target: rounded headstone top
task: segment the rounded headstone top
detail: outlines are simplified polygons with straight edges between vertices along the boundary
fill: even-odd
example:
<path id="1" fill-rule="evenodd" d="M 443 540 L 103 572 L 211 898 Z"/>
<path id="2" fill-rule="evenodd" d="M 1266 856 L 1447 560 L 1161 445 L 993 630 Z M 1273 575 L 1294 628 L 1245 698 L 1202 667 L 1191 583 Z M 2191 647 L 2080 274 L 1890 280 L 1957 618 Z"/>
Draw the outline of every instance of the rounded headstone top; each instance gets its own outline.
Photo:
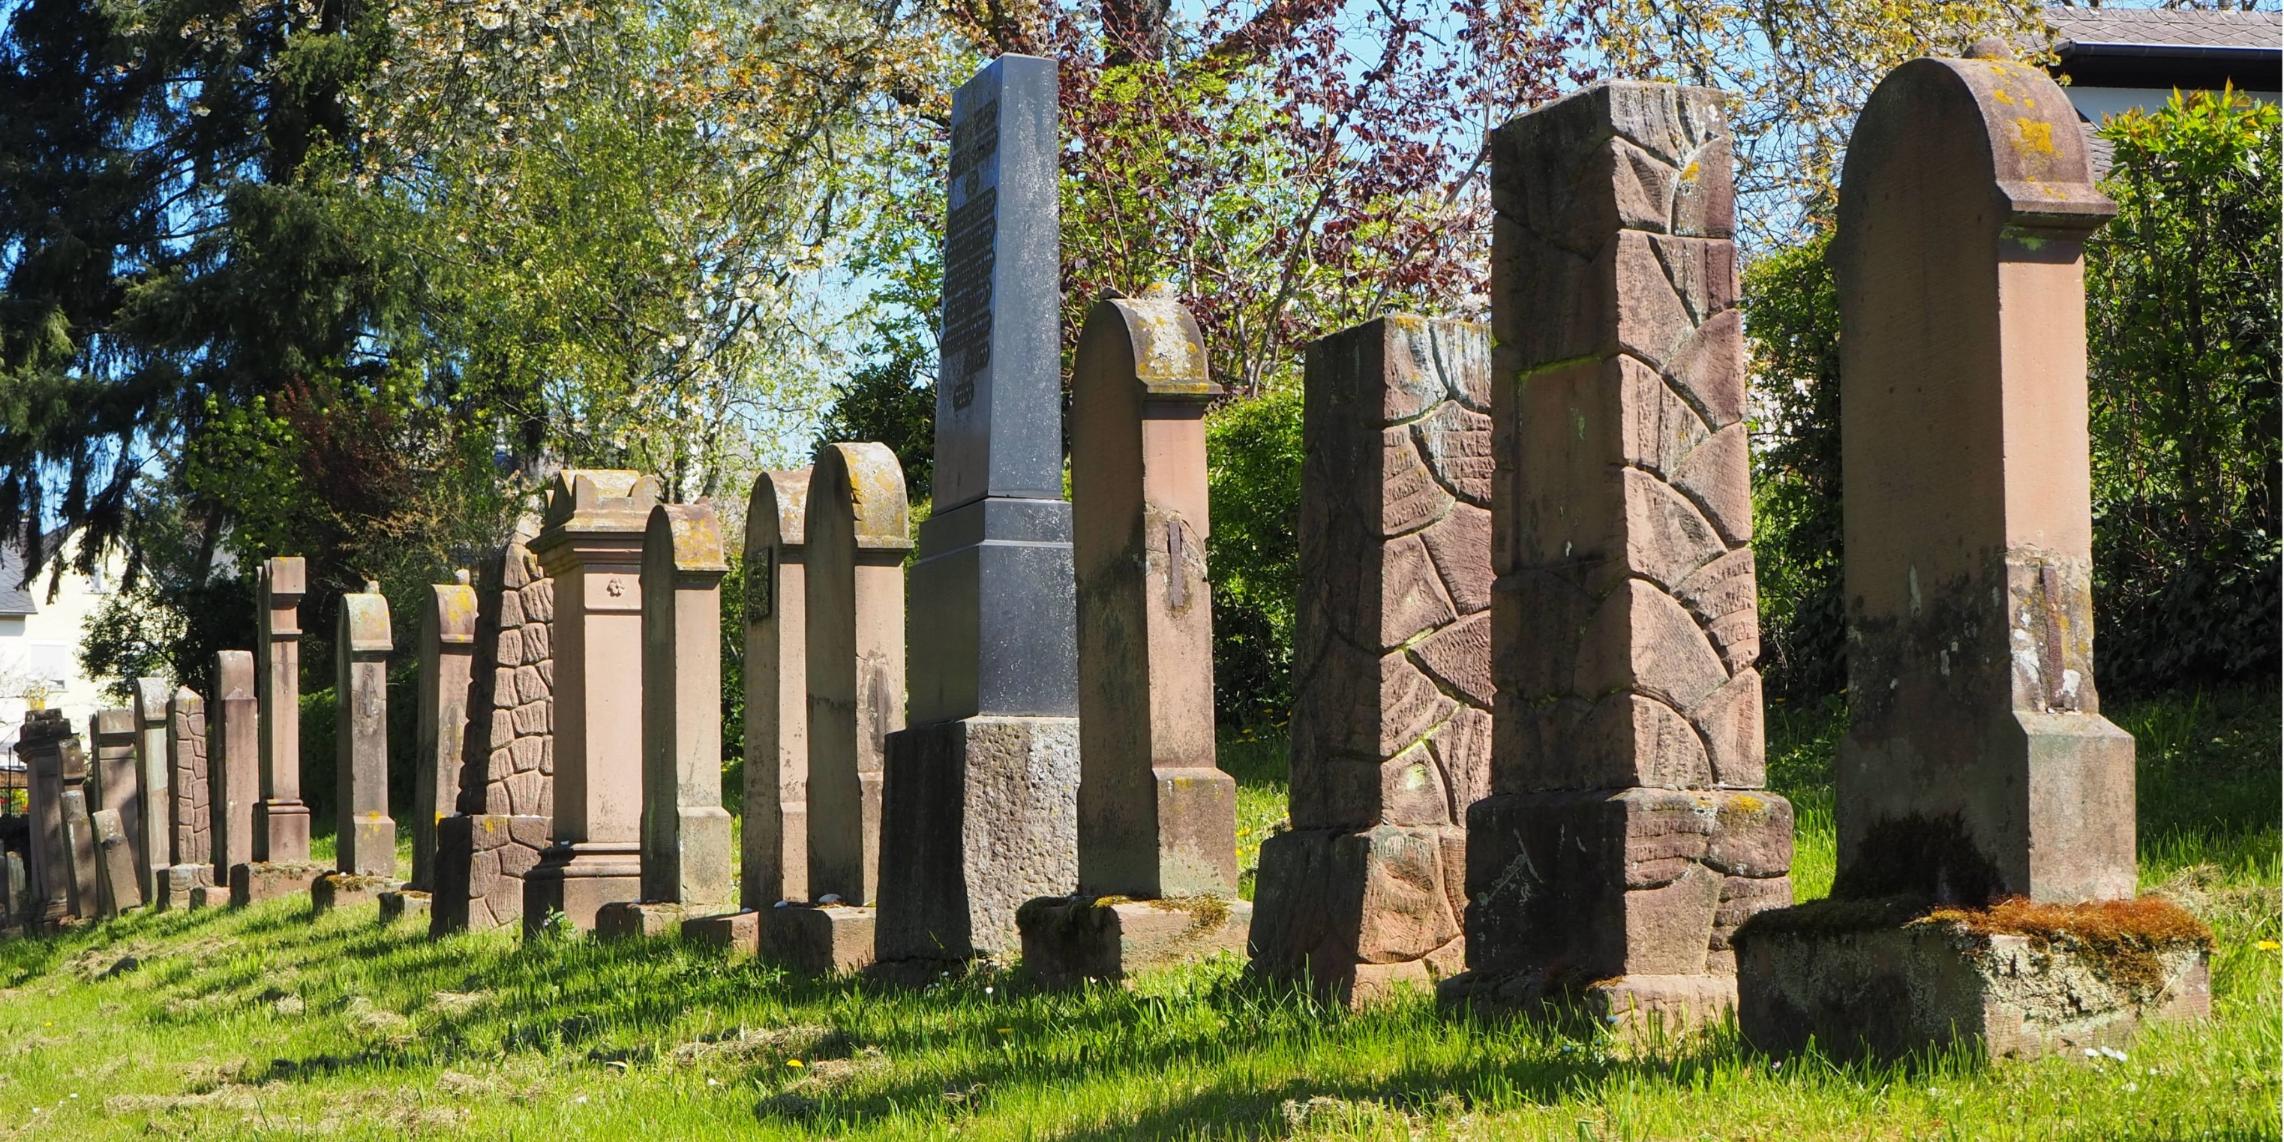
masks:
<path id="1" fill-rule="evenodd" d="M 454 582 L 431 585 L 431 601 L 438 641 L 444 644 L 466 644 L 474 642 L 478 612 L 478 599 L 470 583 L 470 572 L 462 568 L 455 572 Z"/>
<path id="2" fill-rule="evenodd" d="M 812 468 L 766 471 L 756 478 L 750 497 L 746 519 L 745 550 L 748 554 L 773 546 L 799 548 L 805 540 L 805 517 Z"/>
<path id="3" fill-rule="evenodd" d="M 830 444 L 820 450 L 818 461 L 812 471 L 810 505 L 829 502 L 822 497 L 845 490 L 852 512 L 856 544 L 860 549 L 907 550 L 912 546 L 907 493 L 900 462 L 888 446 L 875 442 Z"/>
<path id="4" fill-rule="evenodd" d="M 1099 361 L 1099 338 L 1122 336 L 1126 358 L 1131 361 L 1134 377 L 1150 398 L 1185 397 L 1203 401 L 1222 395 L 1222 389 L 1211 381 L 1202 335 L 1194 316 L 1164 287 L 1153 287 L 1141 297 L 1106 297 L 1095 305 L 1083 326 L 1079 354 L 1094 367 L 1080 367 L 1077 375 L 1091 381 L 1100 368 L 1123 369 Z M 1089 353 L 1089 342 L 1097 342 L 1094 353 Z"/>
<path id="5" fill-rule="evenodd" d="M 170 686 L 166 679 L 151 677 L 139 677 L 134 680 L 134 709 L 139 720 L 146 726 L 165 722 L 168 717 L 168 707 L 170 699 Z"/>
<path id="6" fill-rule="evenodd" d="M 386 653 L 393 648 L 393 637 L 387 600 L 378 592 L 376 583 L 367 582 L 365 591 L 348 593 L 342 596 L 341 622 L 341 641 L 348 652 L 356 654 Z"/>
<path id="7" fill-rule="evenodd" d="M 97 709 L 93 722 L 93 733 L 99 738 L 132 738 L 136 731 L 135 717 L 131 709 L 123 707 Z"/>
<path id="8" fill-rule="evenodd" d="M 256 693 L 254 659 L 252 651 L 231 649 L 216 651 L 215 691 L 218 700 L 233 697 L 254 697 Z"/>
<path id="9" fill-rule="evenodd" d="M 170 702 L 171 711 L 188 714 L 203 711 L 204 698 L 188 686 L 178 686 L 173 692 Z"/>
<path id="10" fill-rule="evenodd" d="M 693 503 L 656 505 L 650 514 L 646 536 L 646 553 L 655 550 L 669 558 L 675 571 L 727 573 L 727 566 L 718 513 L 709 501 L 701 500 Z"/>

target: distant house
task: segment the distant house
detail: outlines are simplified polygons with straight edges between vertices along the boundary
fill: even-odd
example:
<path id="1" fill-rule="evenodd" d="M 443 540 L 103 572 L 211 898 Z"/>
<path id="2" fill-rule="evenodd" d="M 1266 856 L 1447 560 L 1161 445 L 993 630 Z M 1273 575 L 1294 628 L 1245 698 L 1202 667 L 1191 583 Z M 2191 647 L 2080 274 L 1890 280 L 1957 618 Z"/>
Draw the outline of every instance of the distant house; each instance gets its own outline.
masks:
<path id="1" fill-rule="evenodd" d="M 2275 103 L 2284 84 L 2284 16 L 2280 13 L 2167 9 L 2049 8 L 2046 13 L 2056 59 L 2053 70 L 2089 132 L 2111 116 L 2131 109 L 2154 110 L 2165 105 L 2174 91 L 2220 90 L 2225 83 L 2256 99 Z M 2092 157 L 2098 174 L 2106 173 L 2110 158 L 2108 143 L 2094 137 Z"/>
<path id="2" fill-rule="evenodd" d="M 88 622 L 111 594 L 121 569 L 116 556 L 99 565 L 93 577 L 65 570 L 53 599 L 48 598 L 46 574 L 26 585 L 23 554 L 12 546 L 0 545 L 0 789 L 20 786 L 23 772 L 13 749 L 27 711 L 35 705 L 65 711 L 75 731 L 85 734 L 95 709 L 107 704 L 100 692 L 110 679 L 86 677 L 79 664 L 79 648 Z M 76 554 L 76 540 L 65 539 L 65 558 Z"/>

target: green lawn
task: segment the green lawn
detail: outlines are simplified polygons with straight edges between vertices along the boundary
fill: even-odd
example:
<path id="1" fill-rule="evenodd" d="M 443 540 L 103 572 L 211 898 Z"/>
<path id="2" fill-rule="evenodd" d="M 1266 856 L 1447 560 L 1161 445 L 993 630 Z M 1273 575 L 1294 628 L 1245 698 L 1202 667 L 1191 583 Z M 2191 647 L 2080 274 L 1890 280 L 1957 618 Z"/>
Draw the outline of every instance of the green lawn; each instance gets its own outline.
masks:
<path id="1" fill-rule="evenodd" d="M 2275 1137 L 2278 1132 L 2278 717 L 2273 689 L 2122 706 L 2112 713 L 2140 739 L 2143 880 L 2207 916 L 2219 936 L 2212 1024 L 2150 1031 L 2121 1060 L 2065 1058 L 1979 1069 L 1955 1057 L 1868 1069 L 1752 1057 L 1723 1034 L 1666 1053 L 1630 1053 L 1519 1023 L 1487 1026 L 1447 1017 L 1417 1000 L 1353 1016 L 1247 980 L 1233 961 L 1152 976 L 1133 988 L 1039 995 L 1014 978 L 950 980 L 922 993 L 886 990 L 848 980 L 809 982 L 665 941 L 641 947 L 566 940 L 527 947 L 506 932 L 429 942 L 416 929 L 380 930 L 367 913 L 309 921 L 306 903 L 287 900 L 244 911 L 141 915 L 49 940 L 0 942 L 0 1136 L 399 1134 L 662 1137 L 702 1134 L 1048 1138 L 1215 1135 L 1406 1138 L 2078 1138 Z M 1772 714 L 1772 782 L 1801 808 L 1796 882 L 1807 897 L 1831 881 L 1828 711 Z M 1247 865 L 1283 809 L 1274 738 L 1226 742 L 1226 761 L 1241 780 L 1241 845 Z"/>

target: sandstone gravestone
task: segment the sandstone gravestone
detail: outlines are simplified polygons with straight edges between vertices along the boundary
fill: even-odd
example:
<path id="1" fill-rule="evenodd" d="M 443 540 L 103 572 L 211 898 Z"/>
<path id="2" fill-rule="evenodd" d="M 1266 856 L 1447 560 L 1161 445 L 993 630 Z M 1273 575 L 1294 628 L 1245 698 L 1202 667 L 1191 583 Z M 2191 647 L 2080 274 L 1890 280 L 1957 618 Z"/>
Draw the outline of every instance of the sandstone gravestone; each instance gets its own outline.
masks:
<path id="1" fill-rule="evenodd" d="M 1495 703 L 1492 794 L 1469 811 L 1467 957 L 1471 975 L 1451 989 L 1496 1004 L 1576 1000 L 1597 1016 L 1640 1026 L 1709 1020 L 1735 1004 L 1733 930 L 1755 911 L 1788 903 L 1793 818 L 1789 803 L 1765 790 L 1743 362 L 1732 232 L 1731 144 L 1718 91 L 1614 82 L 1514 118 L 1492 140 L 1495 587 L 1492 606 Z"/>
<path id="2" fill-rule="evenodd" d="M 106 808 L 92 813 L 91 822 L 97 849 L 95 860 L 99 882 L 100 912 L 104 918 L 113 918 L 144 904 L 137 876 L 138 861 L 120 810 Z"/>
<path id="3" fill-rule="evenodd" d="M 317 878 L 310 888 L 313 910 L 321 914 L 333 908 L 377 900 L 379 894 L 396 889 L 395 823 L 389 815 L 387 678 L 388 658 L 394 646 L 389 605 L 375 582 L 367 580 L 362 591 L 346 593 L 341 598 L 336 639 L 336 869 Z"/>
<path id="4" fill-rule="evenodd" d="M 208 748 L 211 824 L 211 849 L 215 864 L 214 887 L 230 886 L 234 869 L 251 864 L 253 848 L 253 808 L 258 798 L 260 731 L 254 657 L 248 650 L 217 651 L 214 677 L 215 697 L 208 711 Z M 191 903 L 198 907 L 207 896 L 194 888 Z"/>
<path id="5" fill-rule="evenodd" d="M 453 583 L 431 585 L 428 604 L 422 611 L 418 650 L 418 714 L 411 835 L 412 875 L 401 889 L 380 896 L 380 914 L 385 921 L 428 911 L 437 878 L 438 825 L 455 810 L 469 711 L 469 697 L 479 607 L 468 571 L 461 570 Z"/>
<path id="6" fill-rule="evenodd" d="M 551 914 L 561 913 L 575 930 L 592 931 L 600 907 L 640 895 L 641 743 L 641 561 L 644 530 L 659 494 L 655 479 L 622 470 L 565 470 L 553 481 L 543 530 L 532 545 L 555 586 L 557 611 L 553 696 L 556 740 L 552 845 L 524 880 L 524 932 L 541 932 Z"/>
<path id="7" fill-rule="evenodd" d="M 687 913 L 716 911 L 729 905 L 732 895 L 731 819 L 721 803 L 721 640 L 720 582 L 728 570 L 719 519 L 710 502 L 654 506 L 644 537 L 641 667 L 642 677 L 641 901 L 604 906 L 597 927 L 605 935 L 671 935 Z"/>
<path id="8" fill-rule="evenodd" d="M 2114 209 L 2095 187 L 2077 117 L 2061 89 L 2039 69 L 2006 59 L 1918 60 L 1891 72 L 1867 102 L 1847 153 L 1832 257 L 1841 315 L 1845 572 L 1849 628 L 1849 722 L 1836 765 L 1838 873 L 1830 900 L 1763 916 L 1739 934 L 1742 1030 L 1767 1050 L 1797 1049 L 1812 1035 L 1826 1051 L 1890 1055 L 1952 1045 L 1986 1055 L 2028 1055 L 2122 1041 L 2143 1020 L 2205 1014 L 2209 1004 L 2205 933 L 2164 902 L 2118 905 L 2136 890 L 2134 741 L 2100 715 L 2095 683 L 2082 242 Z M 2124 926 L 2135 970 L 2068 935 L 2076 917 Z M 2025 923 L 2005 899 L 2022 897 L 2053 908 Z M 1965 909 L 1963 920 L 1910 922 L 1940 904 Z"/>
<path id="9" fill-rule="evenodd" d="M 89 779 L 91 812 L 108 809 L 117 812 L 128 840 L 130 858 L 141 860 L 134 852 L 134 837 L 140 832 L 143 800 L 140 767 L 137 755 L 140 735 L 134 708 L 98 709 L 91 728 L 96 752 Z"/>
<path id="10" fill-rule="evenodd" d="M 1424 987 L 1461 970 L 1466 811 L 1488 789 L 1491 745 L 1491 449 L 1489 338 L 1480 324 L 1389 315 L 1318 340 L 1305 356 L 1300 566 L 1291 739 L 1290 830 L 1266 839 L 1261 850 L 1251 948 L 1255 969 L 1275 978 L 1304 979 L 1349 1002 L 1366 1002 L 1399 987 Z"/>
<path id="11" fill-rule="evenodd" d="M 889 737 L 885 770 L 877 948 L 882 959 L 923 965 L 1015 951 L 1017 907 L 1032 897 L 1069 893 L 1075 886 L 1076 672 L 1069 504 L 1061 498 L 1055 64 L 1048 60 L 1004 54 L 960 88 L 954 97 L 948 194 L 942 345 L 937 397 L 934 515 L 919 530 L 920 561 L 912 568 L 908 728 Z"/>
<path id="12" fill-rule="evenodd" d="M 301 773 L 299 712 L 300 684 L 300 604 L 306 590 L 306 562 L 301 556 L 283 556 L 267 559 L 257 570 L 259 635 L 258 680 L 261 726 L 261 798 L 255 807 L 254 861 L 281 864 L 302 864 L 309 861 L 310 811 L 300 797 Z"/>
<path id="13" fill-rule="evenodd" d="M 1074 545 L 1078 616 L 1081 781 L 1078 792 L 1078 895 L 1031 900 L 1019 912 L 1024 963 L 1048 979 L 1122 978 L 1144 968 L 1244 948 L 1252 907 L 1237 898 L 1235 781 L 1215 765 L 1211 608 L 1204 557 L 1209 527 L 1203 412 L 1221 390 L 1208 376 L 1204 343 L 1191 313 L 1162 292 L 1141 298 L 1104 300 L 1090 311 L 1079 345 L 1072 384 Z"/>
<path id="14" fill-rule="evenodd" d="M 162 908 L 188 908 L 194 891 L 215 885 L 214 823 L 207 755 L 208 733 L 204 699 L 187 687 L 177 687 L 169 701 L 168 752 L 170 769 L 170 863 L 163 873 L 164 883 L 155 903 Z"/>
<path id="15" fill-rule="evenodd" d="M 743 820 L 738 912 L 687 920 L 684 935 L 746 956 L 759 952 L 762 914 L 780 900 L 808 897 L 807 719 L 805 516 L 811 469 L 765 472 L 755 480 L 746 515 L 742 601 L 744 720 Z"/>
<path id="16" fill-rule="evenodd" d="M 84 781 L 72 782 L 67 779 L 61 797 L 61 814 L 66 862 L 66 907 L 69 915 L 81 920 L 92 920 L 102 912 L 103 903 L 99 855 L 100 851 Z M 86 772 L 84 753 L 76 739 L 68 739 L 61 746 L 67 776 L 71 771 Z"/>
<path id="17" fill-rule="evenodd" d="M 905 665 L 904 560 L 911 547 L 908 504 L 901 466 L 893 452 L 878 443 L 839 443 L 820 448 L 806 499 L 805 587 L 809 838 L 807 907 L 774 908 L 763 917 L 762 945 L 771 955 L 797 967 L 841 971 L 861 967 L 872 960 L 880 856 L 883 753 L 887 736 L 904 727 Z"/>
<path id="18" fill-rule="evenodd" d="M 456 812 L 439 823 L 436 882 L 432 893 L 431 932 L 435 935 L 518 924 L 522 915 L 524 879 L 548 846 L 553 800 L 553 638 L 554 588 L 525 540 L 538 529 L 536 520 L 525 520 L 502 550 L 482 568 L 464 753 L 457 784 Z"/>
<path id="19" fill-rule="evenodd" d="M 27 767 L 27 802 L 30 821 L 27 869 L 31 902 L 23 911 L 27 925 L 38 927 L 51 926 L 69 913 L 72 868 L 68 839 L 64 826 L 63 799 L 65 789 L 85 782 L 84 756 L 78 749 L 68 720 L 60 710 L 29 710 L 19 734 L 15 752 Z"/>
<path id="20" fill-rule="evenodd" d="M 139 862 L 138 885 L 146 901 L 158 905 L 160 886 L 172 861 L 171 832 L 171 772 L 169 722 L 170 688 L 164 679 L 145 677 L 134 679 L 134 712 L 137 726 L 136 759 L 140 797 L 131 838 Z"/>

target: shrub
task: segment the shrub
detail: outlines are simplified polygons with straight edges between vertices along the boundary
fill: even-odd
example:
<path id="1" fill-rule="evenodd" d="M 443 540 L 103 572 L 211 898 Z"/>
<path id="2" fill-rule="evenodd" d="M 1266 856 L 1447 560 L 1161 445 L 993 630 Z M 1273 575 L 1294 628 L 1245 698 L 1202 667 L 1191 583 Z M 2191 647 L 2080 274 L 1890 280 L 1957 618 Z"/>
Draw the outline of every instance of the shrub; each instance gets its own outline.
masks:
<path id="1" fill-rule="evenodd" d="M 1215 624 L 1214 664 L 1217 711 L 1224 722 L 1284 721 L 1291 699 L 1291 654 L 1298 576 L 1297 524 L 1302 456 L 1302 389 L 1297 380 L 1270 386 L 1258 397 L 1234 400 L 1211 411 L 1206 422 L 1210 493 L 1211 531 L 1207 545 Z"/>

